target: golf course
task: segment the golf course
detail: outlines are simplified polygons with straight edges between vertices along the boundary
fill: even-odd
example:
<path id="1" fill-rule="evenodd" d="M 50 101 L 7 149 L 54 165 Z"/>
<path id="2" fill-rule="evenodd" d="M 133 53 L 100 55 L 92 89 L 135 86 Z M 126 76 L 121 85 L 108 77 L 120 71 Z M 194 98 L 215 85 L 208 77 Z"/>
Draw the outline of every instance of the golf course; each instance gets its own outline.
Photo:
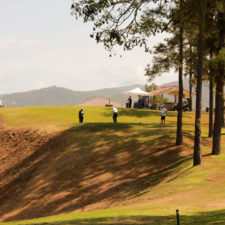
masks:
<path id="1" fill-rule="evenodd" d="M 183 126 L 184 144 L 180 146 L 175 146 L 177 112 L 168 112 L 165 125 L 160 126 L 160 111 L 118 108 L 119 114 L 117 123 L 112 123 L 112 109 L 105 107 L 84 107 L 84 124 L 78 124 L 78 114 L 80 107 L 40 107 L 0 108 L 0 115 L 1 126 L 0 131 L 0 190 L 0 224 L 43 224 L 47 225 L 54 224 L 61 225 L 74 224 L 83 225 L 112 224 L 129 225 L 140 224 L 169 225 L 176 224 L 176 208 L 180 214 L 180 224 L 193 224 L 200 225 L 225 223 L 225 129 L 222 130 L 222 154 L 218 156 L 211 155 L 211 139 L 207 137 L 208 133 L 208 114 L 202 114 L 202 165 L 193 167 L 193 161 L 194 113 L 186 111 L 183 115 Z"/>

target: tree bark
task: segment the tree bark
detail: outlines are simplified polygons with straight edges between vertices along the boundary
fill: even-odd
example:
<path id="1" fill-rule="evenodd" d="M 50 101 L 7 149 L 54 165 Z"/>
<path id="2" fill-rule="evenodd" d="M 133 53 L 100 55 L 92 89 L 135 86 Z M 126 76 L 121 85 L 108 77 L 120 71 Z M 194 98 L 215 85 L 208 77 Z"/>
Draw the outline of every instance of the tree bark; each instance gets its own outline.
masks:
<path id="1" fill-rule="evenodd" d="M 211 70 L 209 76 L 210 76 L 209 81 L 210 79 L 209 90 L 209 128 L 208 137 L 212 137 L 213 133 L 213 119 L 214 109 L 213 111 L 214 104 L 214 100 L 213 85 L 213 80 Z M 213 54 L 211 50 L 210 53 L 210 60 L 213 56 Z"/>
<path id="2" fill-rule="evenodd" d="M 225 74 L 223 62 L 219 63 L 219 70 L 216 79 L 216 100 L 215 117 L 214 128 L 213 137 L 213 141 L 212 154 L 215 155 L 219 155 L 221 152 L 221 131 L 223 120 L 223 113 L 224 101 L 223 97 L 224 91 L 223 93 L 224 83 L 224 78 Z M 218 53 L 224 46 L 225 48 L 224 42 L 225 44 L 225 25 L 224 27 L 225 21 L 225 17 L 224 13 L 220 12 L 218 14 L 218 19 L 219 39 L 219 49 Z M 225 8 L 225 2 L 224 4 L 224 10 Z"/>
<path id="3" fill-rule="evenodd" d="M 209 128 L 208 137 L 212 137 L 213 133 L 213 117 L 214 111 L 213 109 L 214 105 L 214 101 L 213 86 L 213 80 L 210 76 L 210 80 L 209 95 Z"/>
<path id="4" fill-rule="evenodd" d="M 202 99 L 202 81 L 203 67 L 204 47 L 204 36 L 205 16 L 205 11 L 206 1 L 208 0 L 201 0 L 200 3 L 200 13 L 199 30 L 198 51 L 198 57 L 197 78 L 197 82 L 196 99 L 196 103 L 195 124 L 195 130 L 194 147 L 193 164 L 194 166 L 202 164 L 201 163 L 201 119 Z"/>
<path id="5" fill-rule="evenodd" d="M 223 95 L 223 102 L 222 115 L 222 127 L 225 127 L 225 100 Z"/>
<path id="6" fill-rule="evenodd" d="M 215 155 L 219 155 L 221 152 L 221 135 L 222 121 L 223 103 L 223 96 L 222 98 L 223 93 L 223 89 L 224 83 L 219 79 L 217 80 L 216 89 L 216 100 L 215 117 L 214 127 L 213 136 L 213 141 L 212 154 Z"/>
<path id="7" fill-rule="evenodd" d="M 192 110 L 192 59 L 191 61 L 192 53 L 192 47 L 190 44 L 190 64 L 189 79 L 189 106 L 191 112 Z"/>
<path id="8" fill-rule="evenodd" d="M 176 141 L 176 145 L 182 145 L 183 141 L 182 126 L 182 110 L 183 106 L 182 102 L 183 98 L 183 27 L 180 23 L 179 40 L 179 89 L 178 106 L 177 123 L 177 132 Z M 180 0 L 180 9 L 182 9 L 183 5 L 183 0 Z"/>

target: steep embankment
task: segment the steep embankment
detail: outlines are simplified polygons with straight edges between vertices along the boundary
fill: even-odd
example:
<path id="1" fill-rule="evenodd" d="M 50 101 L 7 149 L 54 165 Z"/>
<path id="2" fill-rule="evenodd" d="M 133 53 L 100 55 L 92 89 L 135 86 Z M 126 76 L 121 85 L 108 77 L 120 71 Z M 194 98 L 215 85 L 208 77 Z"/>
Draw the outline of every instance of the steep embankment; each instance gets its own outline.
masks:
<path id="1" fill-rule="evenodd" d="M 172 139 L 164 132 L 157 132 L 153 129 L 146 129 L 141 126 L 137 127 L 133 127 L 129 125 L 122 125 L 117 127 L 110 124 L 102 125 L 95 124 L 72 128 L 57 134 L 49 138 L 43 136 L 30 130 L 6 130 L 2 131 L 0 148 L 1 154 L 1 172 L 0 177 L 1 183 L 0 206 L 0 212 L 1 220 L 12 220 L 38 217 L 81 210 L 81 203 L 82 195 L 85 195 L 86 210 L 111 207 L 122 204 L 140 194 L 150 187 L 158 184 L 174 173 L 174 168 L 179 168 L 183 161 L 188 160 L 184 153 L 185 147 L 172 147 Z M 168 139 L 166 143 L 161 143 L 161 138 L 162 133 Z M 155 138 L 148 140 L 147 136 L 153 137 L 154 134 Z"/>
<path id="2" fill-rule="evenodd" d="M 107 123 L 94 123 L 72 126 L 56 133 L 47 134 L 31 129 L 15 129 L 5 127 L 1 129 L 0 158 L 0 189 L 0 220 L 16 220 L 40 217 L 65 213 L 82 211 L 82 200 L 84 195 L 85 210 L 89 210 L 113 207 L 149 205 L 159 208 L 180 208 L 193 210 L 198 209 L 212 209 L 225 207 L 225 195 L 224 188 L 225 180 L 223 175 L 224 163 L 224 155 L 218 158 L 207 155 L 210 151 L 210 142 L 205 137 L 203 141 L 204 147 L 203 155 L 204 165 L 200 168 L 192 168 L 192 141 L 193 129 L 191 123 L 193 115 L 186 113 L 187 122 L 184 127 L 185 133 L 185 146 L 173 146 L 176 132 L 175 125 L 175 114 L 171 113 L 168 117 L 168 126 L 160 127 L 155 121 L 154 112 L 146 111 L 138 111 L 123 110 L 120 114 L 122 119 L 134 122 L 117 124 Z M 96 108 L 99 115 L 108 117 L 108 109 Z M 137 123 L 143 117 L 150 123 Z M 45 109 L 47 116 L 51 108 Z M 64 110 L 60 108 L 55 114 L 59 113 Z M 65 113 L 69 112 L 66 107 Z"/>

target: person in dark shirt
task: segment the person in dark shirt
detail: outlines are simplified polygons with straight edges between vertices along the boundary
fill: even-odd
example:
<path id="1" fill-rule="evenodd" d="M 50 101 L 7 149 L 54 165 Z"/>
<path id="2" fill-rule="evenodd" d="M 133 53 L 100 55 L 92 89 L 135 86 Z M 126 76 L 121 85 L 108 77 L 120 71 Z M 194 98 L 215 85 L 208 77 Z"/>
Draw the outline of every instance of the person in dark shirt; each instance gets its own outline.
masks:
<path id="1" fill-rule="evenodd" d="M 129 108 L 133 107 L 132 106 L 132 100 L 131 96 L 129 96 L 128 101 Z"/>
<path id="2" fill-rule="evenodd" d="M 83 123 L 84 113 L 83 107 L 79 112 L 79 122 L 82 123 Z"/>

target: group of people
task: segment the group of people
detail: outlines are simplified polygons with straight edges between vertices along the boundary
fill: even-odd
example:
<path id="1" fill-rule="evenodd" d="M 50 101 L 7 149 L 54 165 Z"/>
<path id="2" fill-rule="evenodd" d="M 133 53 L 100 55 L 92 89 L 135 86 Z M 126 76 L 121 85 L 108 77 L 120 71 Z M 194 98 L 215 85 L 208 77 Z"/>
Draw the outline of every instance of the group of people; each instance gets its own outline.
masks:
<path id="1" fill-rule="evenodd" d="M 149 107 L 149 96 L 143 96 L 139 95 L 138 98 L 138 100 L 134 102 L 133 101 L 130 95 L 129 98 L 127 100 L 126 104 L 126 108 L 132 108 L 132 106 L 135 108 L 143 108 L 141 109 L 145 108 L 148 109 Z M 132 104 L 133 102 L 133 106 Z"/>
<path id="2" fill-rule="evenodd" d="M 165 121 L 167 110 L 165 106 L 163 106 L 161 112 L 161 124 L 165 124 Z M 113 118 L 113 122 L 116 123 L 117 123 L 118 111 L 116 107 L 112 106 Z M 84 112 L 83 107 L 79 112 L 79 122 L 82 123 L 83 123 L 84 116 Z"/>

